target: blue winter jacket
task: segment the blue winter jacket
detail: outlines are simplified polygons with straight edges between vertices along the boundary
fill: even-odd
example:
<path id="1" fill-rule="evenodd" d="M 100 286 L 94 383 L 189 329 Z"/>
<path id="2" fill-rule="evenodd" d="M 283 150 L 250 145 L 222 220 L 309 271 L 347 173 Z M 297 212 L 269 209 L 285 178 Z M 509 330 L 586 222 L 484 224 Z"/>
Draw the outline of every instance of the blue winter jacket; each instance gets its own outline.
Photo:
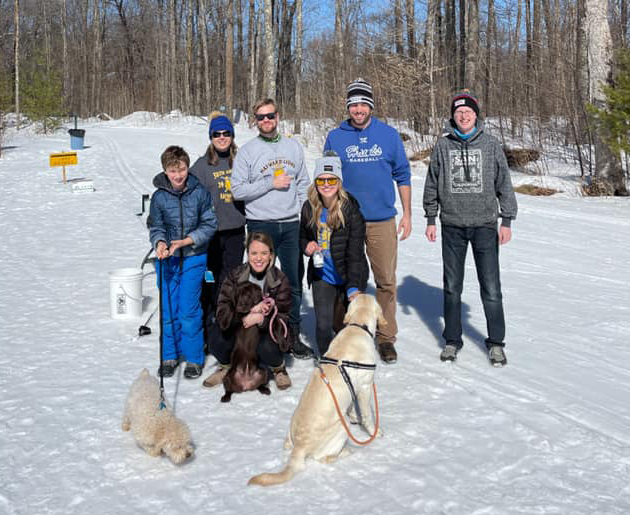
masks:
<path id="1" fill-rule="evenodd" d="M 174 240 L 181 240 L 188 236 L 192 238 L 194 244 L 181 248 L 183 257 L 206 253 L 208 244 L 216 230 L 217 224 L 212 205 L 211 195 L 199 182 L 195 175 L 189 174 L 184 190 L 178 191 L 173 189 L 165 173 L 161 172 L 153 180 L 153 184 L 157 189 L 151 198 L 149 224 L 149 237 L 154 249 L 159 241 L 164 241 L 169 245 Z"/>
<path id="2" fill-rule="evenodd" d="M 396 215 L 395 203 L 396 197 L 394 182 L 399 186 L 411 184 L 410 179 L 411 175 L 409 162 L 406 156 L 404 147 L 397 130 L 373 116 L 369 125 L 364 129 L 356 129 L 348 121 L 344 121 L 339 127 L 330 131 L 325 142 L 324 151 L 334 150 L 342 162 L 343 187 L 358 200 L 361 211 L 366 221 L 373 222 L 386 220 L 392 218 Z"/>

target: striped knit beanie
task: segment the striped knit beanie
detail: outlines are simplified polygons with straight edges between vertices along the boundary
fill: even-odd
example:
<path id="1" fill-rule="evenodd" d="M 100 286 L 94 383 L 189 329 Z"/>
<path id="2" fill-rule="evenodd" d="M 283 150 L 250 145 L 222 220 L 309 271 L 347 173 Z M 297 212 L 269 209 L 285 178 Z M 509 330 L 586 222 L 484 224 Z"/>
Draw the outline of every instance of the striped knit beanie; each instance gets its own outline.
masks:
<path id="1" fill-rule="evenodd" d="M 357 78 L 347 86 L 347 95 L 346 108 L 353 104 L 364 103 L 368 105 L 374 110 L 374 103 L 372 86 L 362 78 Z"/>

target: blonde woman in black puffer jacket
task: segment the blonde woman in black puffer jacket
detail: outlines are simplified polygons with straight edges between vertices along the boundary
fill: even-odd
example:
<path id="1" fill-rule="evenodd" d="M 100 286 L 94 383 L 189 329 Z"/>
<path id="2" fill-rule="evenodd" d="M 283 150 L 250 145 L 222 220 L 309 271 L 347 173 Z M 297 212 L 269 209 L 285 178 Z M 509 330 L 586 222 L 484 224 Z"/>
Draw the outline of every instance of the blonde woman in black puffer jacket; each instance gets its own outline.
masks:
<path id="1" fill-rule="evenodd" d="M 340 158 L 333 156 L 318 159 L 315 166 L 314 179 L 308 190 L 308 199 L 302 206 L 300 228 L 300 245 L 302 253 L 310 257 L 307 274 L 308 283 L 313 288 L 313 297 L 316 320 L 316 339 L 320 356 L 324 354 L 334 336 L 343 326 L 343 319 L 348 303 L 359 293 L 365 290 L 369 273 L 365 250 L 365 222 L 356 199 L 343 189 Z"/>

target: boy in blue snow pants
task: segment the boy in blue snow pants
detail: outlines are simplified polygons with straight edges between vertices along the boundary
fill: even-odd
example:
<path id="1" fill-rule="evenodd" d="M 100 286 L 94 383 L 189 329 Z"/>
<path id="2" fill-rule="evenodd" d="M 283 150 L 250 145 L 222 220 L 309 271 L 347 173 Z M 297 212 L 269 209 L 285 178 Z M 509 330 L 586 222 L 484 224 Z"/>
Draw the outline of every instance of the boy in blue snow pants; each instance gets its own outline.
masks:
<path id="1" fill-rule="evenodd" d="M 217 227 L 210 194 L 199 182 L 195 176 L 188 174 L 189 156 L 182 147 L 170 146 L 162 153 L 161 160 L 164 171 L 154 178 L 153 183 L 157 189 L 151 200 L 149 224 L 151 242 L 158 258 L 156 269 L 159 287 L 162 291 L 163 346 L 162 358 L 163 362 L 158 373 L 165 377 L 171 377 L 182 359 L 187 362 L 183 377 L 193 379 L 201 376 L 205 358 L 203 328 L 203 316 L 200 300 L 200 295 L 206 260 L 207 246 Z"/>

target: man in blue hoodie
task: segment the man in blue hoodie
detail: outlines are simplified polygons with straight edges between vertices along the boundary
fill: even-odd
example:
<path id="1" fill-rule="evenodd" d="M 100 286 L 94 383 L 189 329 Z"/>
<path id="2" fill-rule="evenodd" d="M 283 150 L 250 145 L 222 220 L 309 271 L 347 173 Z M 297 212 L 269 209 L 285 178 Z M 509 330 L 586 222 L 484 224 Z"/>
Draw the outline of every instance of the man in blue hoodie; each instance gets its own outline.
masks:
<path id="1" fill-rule="evenodd" d="M 388 326 L 378 328 L 376 337 L 380 356 L 384 363 L 396 363 L 397 355 L 394 345 L 397 333 L 396 314 L 396 294 L 397 234 L 404 241 L 412 231 L 410 167 L 400 136 L 396 130 L 373 116 L 374 101 L 372 86 L 360 77 L 348 85 L 346 105 L 350 117 L 327 135 L 324 151 L 332 150 L 341 158 L 345 189 L 357 199 L 366 222 L 366 251 L 373 273 L 376 286 L 376 298 L 383 311 Z M 394 182 L 397 186 L 403 212 L 400 221 L 396 227 L 395 191 Z"/>

